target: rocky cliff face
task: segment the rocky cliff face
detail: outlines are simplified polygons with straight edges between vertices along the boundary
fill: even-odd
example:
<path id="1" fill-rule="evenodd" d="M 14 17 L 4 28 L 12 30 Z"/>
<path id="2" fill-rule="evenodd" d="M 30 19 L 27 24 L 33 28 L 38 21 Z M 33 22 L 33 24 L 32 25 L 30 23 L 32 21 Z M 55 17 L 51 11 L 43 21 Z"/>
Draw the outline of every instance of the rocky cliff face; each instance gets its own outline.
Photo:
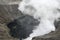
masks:
<path id="1" fill-rule="evenodd" d="M 12 40 L 17 40 L 17 39 L 10 37 L 8 33 L 9 33 L 9 29 L 7 28 L 5 24 L 8 23 L 13 20 L 17 18 L 21 15 L 22 15 L 20 11 L 17 10 L 19 9 L 17 9 L 19 1 L 22 1 L 20 0 L 0 0 L 0 40 L 6 40 L 4 39 L 9 40 L 9 39 Z M 58 27 L 55 32 L 52 32 L 48 34 L 41 37 L 34 37 L 33 40 L 60 40 L 60 22 L 56 22 L 55 26 L 56 24 L 56 27 Z M 2 31 L 1 32 L 1 30 L 2 30 Z M 7 30 L 8 30 L 8 31 L 7 32 Z"/>
<path id="2" fill-rule="evenodd" d="M 21 14 L 20 10 L 19 12 L 17 8 L 19 6 L 16 4 L 12 5 L 0 5 L 0 23 L 4 23 L 14 20 L 14 19 L 19 17 Z"/>
<path id="3" fill-rule="evenodd" d="M 8 5 L 17 4 L 22 0 L 0 0 L 0 5 Z"/>
<path id="4" fill-rule="evenodd" d="M 17 39 L 10 36 L 9 34 L 9 30 L 5 24 L 10 23 L 8 22 L 12 21 L 17 18 L 21 15 L 21 12 L 17 10 L 19 9 L 17 9 L 18 5 L 17 4 L 21 1 L 19 0 L 0 0 L 0 40 L 17 40 Z"/>

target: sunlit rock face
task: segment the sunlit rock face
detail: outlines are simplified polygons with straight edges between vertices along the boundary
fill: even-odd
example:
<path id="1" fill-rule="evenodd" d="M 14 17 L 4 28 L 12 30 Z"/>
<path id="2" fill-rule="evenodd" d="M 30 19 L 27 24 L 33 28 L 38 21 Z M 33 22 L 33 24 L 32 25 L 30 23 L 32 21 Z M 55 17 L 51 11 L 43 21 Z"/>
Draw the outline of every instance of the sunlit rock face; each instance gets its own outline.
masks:
<path id="1" fill-rule="evenodd" d="M 55 31 L 56 27 L 55 29 L 54 22 L 56 19 L 57 21 L 60 16 L 60 12 L 59 9 L 60 11 L 59 6 L 60 8 L 59 0 L 23 0 L 19 5 L 18 9 L 24 14 L 26 15 L 26 14 L 34 17 L 34 18 L 39 20 L 40 22 L 40 23 L 37 27 L 36 25 L 36 29 L 33 30 L 33 34 L 32 32 L 29 37 L 23 40 L 32 40 L 32 38 L 36 36 L 40 36 L 50 33 L 51 31 Z"/>

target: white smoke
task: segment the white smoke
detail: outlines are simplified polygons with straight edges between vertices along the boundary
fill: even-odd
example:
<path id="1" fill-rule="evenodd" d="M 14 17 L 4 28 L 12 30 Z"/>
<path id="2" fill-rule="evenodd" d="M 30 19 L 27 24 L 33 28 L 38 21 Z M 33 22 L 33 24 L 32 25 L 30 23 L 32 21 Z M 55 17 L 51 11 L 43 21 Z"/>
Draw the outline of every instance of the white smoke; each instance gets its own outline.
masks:
<path id="1" fill-rule="evenodd" d="M 59 0 L 23 0 L 19 5 L 18 9 L 24 13 L 22 14 L 27 14 L 34 17 L 34 18 L 39 20 L 40 21 L 40 23 L 37 27 L 36 25 L 36 29 L 34 29 L 32 34 L 30 34 L 30 37 L 31 39 L 27 38 L 26 40 L 30 40 L 33 38 L 31 37 L 40 36 L 50 33 L 51 31 L 55 31 L 54 21 L 58 19 L 60 16 L 60 14 L 59 9 L 60 11 L 59 6 L 60 8 Z M 41 19 L 39 19 L 39 18 L 40 18 Z"/>

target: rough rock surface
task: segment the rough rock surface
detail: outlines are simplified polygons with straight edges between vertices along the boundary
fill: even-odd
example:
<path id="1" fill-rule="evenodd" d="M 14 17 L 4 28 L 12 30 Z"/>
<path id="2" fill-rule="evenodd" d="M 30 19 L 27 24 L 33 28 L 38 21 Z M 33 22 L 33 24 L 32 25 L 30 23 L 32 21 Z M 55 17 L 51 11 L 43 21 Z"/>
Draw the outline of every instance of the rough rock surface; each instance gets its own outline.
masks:
<path id="1" fill-rule="evenodd" d="M 17 4 L 22 0 L 0 0 L 0 5 L 10 5 Z"/>
<path id="2" fill-rule="evenodd" d="M 19 6 L 15 4 L 16 5 L 0 5 L 0 23 L 6 23 L 15 19 L 16 18 L 18 18 L 21 14 L 20 10 L 19 12 L 17 8 Z"/>
<path id="3" fill-rule="evenodd" d="M 17 40 L 17 38 L 14 38 L 9 35 L 9 30 L 5 24 L 0 24 L 0 40 Z"/>
<path id="4" fill-rule="evenodd" d="M 17 10 L 19 9 L 17 9 L 18 5 L 16 4 L 18 4 L 20 0 L 16 1 L 18 0 L 6 0 L 8 1 L 4 0 L 0 0 L 0 40 L 17 40 L 17 38 L 14 38 L 9 35 L 9 30 L 6 26 L 5 24 L 15 19 L 16 18 L 18 18 L 21 14 L 21 12 Z M 56 21 L 57 26 L 56 24 L 56 27 L 58 27 L 55 32 L 52 32 L 41 37 L 42 36 L 38 37 L 34 37 L 33 40 L 60 40 L 60 22 L 57 23 Z"/>

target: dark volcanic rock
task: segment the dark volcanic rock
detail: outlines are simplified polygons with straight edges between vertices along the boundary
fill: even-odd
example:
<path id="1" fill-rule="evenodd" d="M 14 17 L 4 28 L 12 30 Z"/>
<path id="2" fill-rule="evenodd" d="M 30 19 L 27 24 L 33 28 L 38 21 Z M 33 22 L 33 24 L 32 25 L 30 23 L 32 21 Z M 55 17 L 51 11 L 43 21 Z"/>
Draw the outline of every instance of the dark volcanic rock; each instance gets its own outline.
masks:
<path id="1" fill-rule="evenodd" d="M 27 38 L 28 37 L 31 32 L 32 34 L 32 30 L 36 28 L 33 26 L 37 26 L 40 22 L 36 19 L 33 18 L 33 17 L 26 15 L 20 17 L 19 18 L 14 20 L 14 21 L 11 22 L 7 25 L 10 30 L 10 35 L 12 35 L 14 37 L 21 38 L 19 39 L 23 38 Z"/>

